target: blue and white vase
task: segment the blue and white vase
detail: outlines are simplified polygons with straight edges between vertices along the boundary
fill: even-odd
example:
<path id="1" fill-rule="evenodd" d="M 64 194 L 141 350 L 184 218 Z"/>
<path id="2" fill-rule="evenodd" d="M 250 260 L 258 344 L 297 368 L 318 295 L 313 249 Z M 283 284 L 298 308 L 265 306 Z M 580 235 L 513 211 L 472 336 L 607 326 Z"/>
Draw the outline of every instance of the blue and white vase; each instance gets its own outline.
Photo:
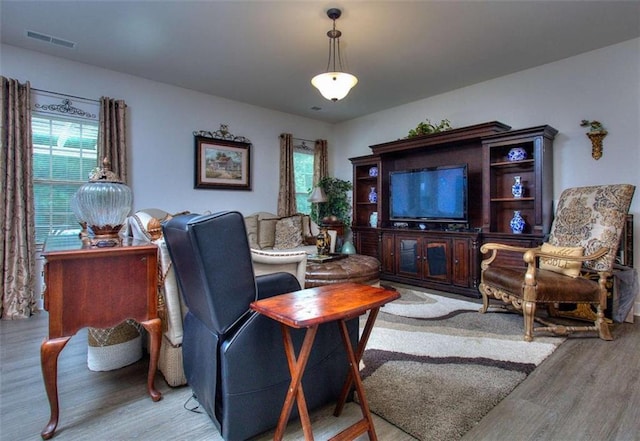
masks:
<path id="1" fill-rule="evenodd" d="M 514 179 L 514 183 L 512 186 L 512 194 L 514 198 L 522 198 L 524 195 L 524 187 L 522 184 L 521 180 L 521 176 L 515 176 Z"/>
<path id="2" fill-rule="evenodd" d="M 526 150 L 522 147 L 515 147 L 510 149 L 507 155 L 508 162 L 509 161 L 521 161 L 527 159 L 527 154 Z"/>
<path id="3" fill-rule="evenodd" d="M 525 226 L 525 221 L 522 217 L 520 211 L 516 210 L 515 212 L 514 210 L 514 215 L 510 222 L 510 226 L 513 233 L 514 234 L 522 234 L 524 230 Z"/>
<path id="4" fill-rule="evenodd" d="M 377 177 L 378 175 L 378 167 L 376 166 L 372 166 L 369 170 L 369 176 L 372 177 Z"/>
<path id="5" fill-rule="evenodd" d="M 371 187 L 370 190 L 368 197 L 368 201 L 371 203 L 377 203 L 378 197 L 375 187 Z"/>

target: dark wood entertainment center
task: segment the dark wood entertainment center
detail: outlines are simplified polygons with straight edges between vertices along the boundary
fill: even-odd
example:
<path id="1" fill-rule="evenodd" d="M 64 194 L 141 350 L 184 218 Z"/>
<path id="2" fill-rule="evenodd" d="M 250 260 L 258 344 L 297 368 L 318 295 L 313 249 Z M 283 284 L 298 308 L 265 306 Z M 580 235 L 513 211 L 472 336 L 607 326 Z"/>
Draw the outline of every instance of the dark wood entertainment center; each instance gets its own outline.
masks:
<path id="1" fill-rule="evenodd" d="M 537 246 L 549 231 L 552 219 L 553 173 L 552 145 L 557 131 L 548 125 L 516 130 L 505 124 L 495 121 L 423 136 L 399 140 L 371 146 L 372 155 L 350 158 L 353 168 L 353 220 L 352 229 L 357 253 L 377 257 L 381 263 L 381 279 L 478 297 L 480 246 L 486 242 L 497 242 L 522 246 Z M 455 164 L 467 164 L 467 207 L 468 223 L 447 224 L 421 221 L 393 222 L 389 216 L 390 200 L 389 177 L 391 172 L 442 166 L 449 166 Z M 517 209 L 527 223 L 522 234 L 514 234 L 508 224 Z M 515 176 L 520 176 L 525 189 L 523 197 L 514 197 L 511 189 Z M 513 147 L 522 147 L 526 153 L 526 159 L 508 160 L 507 155 Z M 523 265 L 521 258 L 505 255 L 503 264 Z M 377 200 L 371 202 L 369 196 L 372 186 L 378 195 Z M 377 213 L 374 226 L 370 225 L 373 212 Z"/>

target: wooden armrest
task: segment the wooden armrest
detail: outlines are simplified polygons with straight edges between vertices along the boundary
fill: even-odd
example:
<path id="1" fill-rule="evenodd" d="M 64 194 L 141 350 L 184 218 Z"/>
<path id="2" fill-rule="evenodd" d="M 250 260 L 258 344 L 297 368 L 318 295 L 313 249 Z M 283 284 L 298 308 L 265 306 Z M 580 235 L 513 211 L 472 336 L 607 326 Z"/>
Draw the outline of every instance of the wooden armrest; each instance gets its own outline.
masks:
<path id="1" fill-rule="evenodd" d="M 483 255 L 489 252 L 494 250 L 496 251 L 501 250 L 519 252 L 524 253 L 530 250 L 534 249 L 538 249 L 541 247 L 535 248 L 522 247 L 516 246 L 508 245 L 497 243 L 486 243 L 481 246 L 480 250 Z"/>
<path id="2" fill-rule="evenodd" d="M 482 260 L 481 265 L 482 270 L 486 269 L 495 259 L 497 256 L 498 251 L 506 251 L 515 252 L 519 253 L 524 254 L 532 250 L 540 250 L 540 247 L 535 248 L 531 248 L 508 245 L 497 243 L 486 243 L 481 246 L 480 250 L 482 254 L 485 254 L 491 252 L 490 256 L 487 258 Z"/>

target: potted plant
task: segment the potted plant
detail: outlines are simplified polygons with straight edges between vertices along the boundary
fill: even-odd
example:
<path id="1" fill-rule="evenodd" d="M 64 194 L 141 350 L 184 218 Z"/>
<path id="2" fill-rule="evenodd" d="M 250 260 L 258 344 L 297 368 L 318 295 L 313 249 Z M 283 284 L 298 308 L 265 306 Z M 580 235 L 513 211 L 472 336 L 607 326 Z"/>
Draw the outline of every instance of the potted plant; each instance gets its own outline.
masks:
<path id="1" fill-rule="evenodd" d="M 340 222 L 346 226 L 350 225 L 351 213 L 351 205 L 348 193 L 353 188 L 351 182 L 331 177 L 324 177 L 319 181 L 318 185 L 324 192 L 327 198 L 326 202 L 318 204 L 318 210 L 312 210 L 311 216 L 313 221 L 319 225 L 324 222 L 332 223 Z"/>

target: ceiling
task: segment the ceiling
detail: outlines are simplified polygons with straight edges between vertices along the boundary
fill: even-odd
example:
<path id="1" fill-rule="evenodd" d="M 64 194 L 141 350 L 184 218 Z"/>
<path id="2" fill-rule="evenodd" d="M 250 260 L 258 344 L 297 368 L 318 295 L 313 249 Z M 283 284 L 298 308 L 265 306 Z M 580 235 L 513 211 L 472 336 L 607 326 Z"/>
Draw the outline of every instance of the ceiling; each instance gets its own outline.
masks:
<path id="1" fill-rule="evenodd" d="M 1 38 L 3 43 L 271 109 L 333 123 L 343 121 L 561 59 L 640 36 L 640 1 L 456 1 L 207 1 L 130 0 L 38 1 L 0 0 Z M 358 77 L 359 83 L 346 98 L 335 103 L 325 100 L 310 83 L 311 77 L 325 70 L 328 56 L 328 31 L 332 24 L 325 12 L 331 7 L 339 7 L 343 13 L 336 26 L 342 33 L 341 45 L 347 70 Z M 33 31 L 76 43 L 76 47 L 71 49 L 29 38 L 25 31 Z"/>

